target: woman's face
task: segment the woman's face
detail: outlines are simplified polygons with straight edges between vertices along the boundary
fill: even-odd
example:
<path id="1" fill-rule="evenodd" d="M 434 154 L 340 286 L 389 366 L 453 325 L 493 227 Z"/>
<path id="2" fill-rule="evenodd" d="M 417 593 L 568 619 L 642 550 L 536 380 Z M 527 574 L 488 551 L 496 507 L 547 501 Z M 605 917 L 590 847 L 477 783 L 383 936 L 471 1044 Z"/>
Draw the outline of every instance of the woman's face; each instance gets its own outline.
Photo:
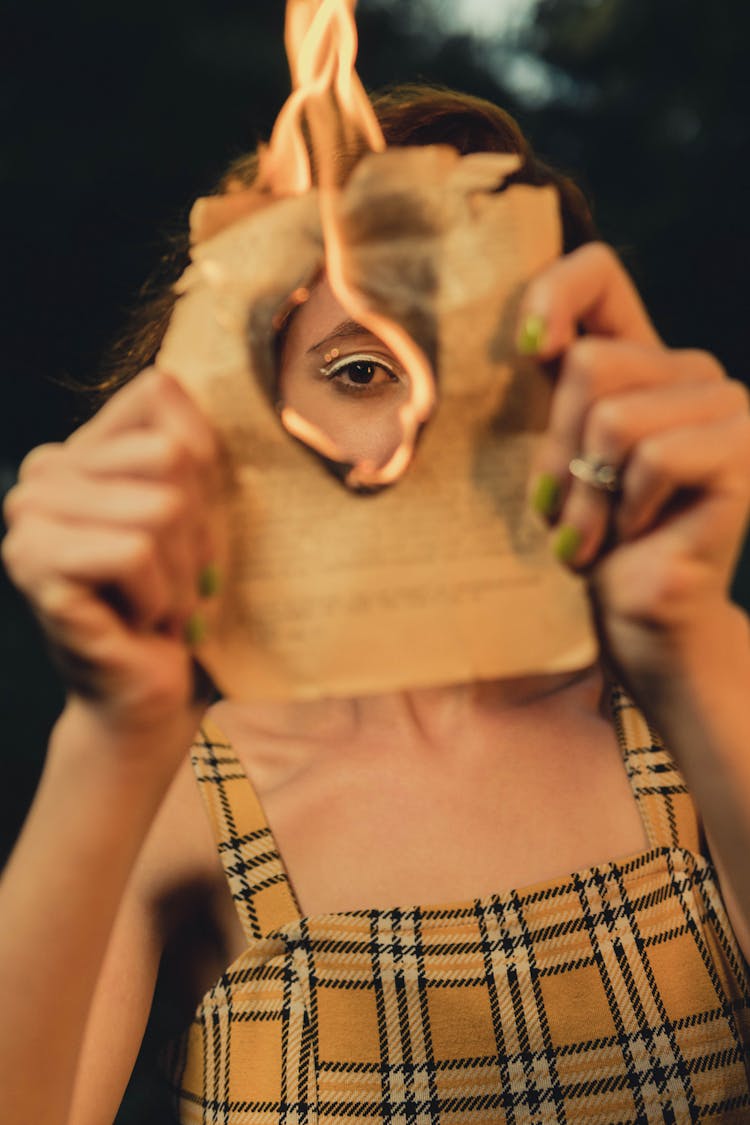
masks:
<path id="1" fill-rule="evenodd" d="M 313 289 L 309 299 L 293 315 L 282 349 L 279 374 L 279 396 L 282 403 L 322 430 L 340 449 L 340 460 L 355 464 L 370 460 L 377 467 L 384 465 L 401 443 L 402 433 L 399 408 L 408 398 L 408 376 L 391 352 L 367 329 L 353 321 L 334 296 L 326 278 Z"/>

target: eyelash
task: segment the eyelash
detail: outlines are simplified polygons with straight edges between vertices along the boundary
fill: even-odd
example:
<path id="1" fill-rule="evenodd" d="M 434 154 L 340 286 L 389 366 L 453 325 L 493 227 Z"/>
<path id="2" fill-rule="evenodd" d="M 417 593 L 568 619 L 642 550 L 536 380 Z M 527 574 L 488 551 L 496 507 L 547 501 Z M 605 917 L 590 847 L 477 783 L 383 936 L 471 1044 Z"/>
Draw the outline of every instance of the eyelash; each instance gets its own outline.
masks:
<path id="1" fill-rule="evenodd" d="M 383 370 L 389 375 L 392 383 L 402 382 L 396 370 L 381 356 L 365 352 L 355 352 L 336 359 L 331 363 L 319 369 L 325 380 L 334 383 L 339 393 L 357 395 L 371 394 L 380 392 L 386 384 L 380 383 L 375 385 L 367 384 L 346 383 L 338 381 L 336 377 L 348 368 L 358 363 L 370 364 Z"/>

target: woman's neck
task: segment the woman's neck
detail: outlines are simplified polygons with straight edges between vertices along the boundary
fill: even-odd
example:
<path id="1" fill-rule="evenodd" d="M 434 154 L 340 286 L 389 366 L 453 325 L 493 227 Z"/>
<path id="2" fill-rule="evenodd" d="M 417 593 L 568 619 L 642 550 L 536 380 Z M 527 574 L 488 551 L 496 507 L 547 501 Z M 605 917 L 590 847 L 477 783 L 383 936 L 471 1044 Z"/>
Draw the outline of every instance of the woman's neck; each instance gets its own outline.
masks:
<path id="1" fill-rule="evenodd" d="M 579 671 L 407 690 L 363 697 L 305 701 L 242 703 L 227 700 L 216 704 L 212 714 L 219 725 L 252 738 L 260 736 L 307 743 L 349 746 L 372 735 L 375 739 L 437 747 L 451 741 L 473 723 L 500 719 L 504 713 L 511 722 L 563 703 L 595 711 L 600 705 L 603 675 L 596 665 Z"/>

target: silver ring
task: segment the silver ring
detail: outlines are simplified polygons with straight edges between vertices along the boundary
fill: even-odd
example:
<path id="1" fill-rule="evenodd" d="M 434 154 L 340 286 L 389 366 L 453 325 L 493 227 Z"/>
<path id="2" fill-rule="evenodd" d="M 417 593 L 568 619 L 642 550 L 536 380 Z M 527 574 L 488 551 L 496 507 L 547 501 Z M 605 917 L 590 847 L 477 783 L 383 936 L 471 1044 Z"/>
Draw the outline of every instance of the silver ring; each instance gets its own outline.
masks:
<path id="1" fill-rule="evenodd" d="M 621 480 L 617 467 L 607 462 L 594 457 L 581 457 L 571 459 L 568 468 L 571 475 L 580 481 L 597 490 L 615 493 L 621 491 Z"/>

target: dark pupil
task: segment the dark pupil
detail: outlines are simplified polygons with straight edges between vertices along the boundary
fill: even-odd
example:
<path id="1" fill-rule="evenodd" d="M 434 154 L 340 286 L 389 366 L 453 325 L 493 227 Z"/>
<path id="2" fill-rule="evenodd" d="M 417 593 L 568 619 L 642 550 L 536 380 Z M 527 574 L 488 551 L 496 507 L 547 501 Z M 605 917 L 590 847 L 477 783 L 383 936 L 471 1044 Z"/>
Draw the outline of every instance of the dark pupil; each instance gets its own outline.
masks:
<path id="1" fill-rule="evenodd" d="M 358 361 L 350 364 L 347 369 L 351 381 L 358 384 L 367 384 L 373 379 L 375 371 L 375 366 L 372 362 Z"/>

